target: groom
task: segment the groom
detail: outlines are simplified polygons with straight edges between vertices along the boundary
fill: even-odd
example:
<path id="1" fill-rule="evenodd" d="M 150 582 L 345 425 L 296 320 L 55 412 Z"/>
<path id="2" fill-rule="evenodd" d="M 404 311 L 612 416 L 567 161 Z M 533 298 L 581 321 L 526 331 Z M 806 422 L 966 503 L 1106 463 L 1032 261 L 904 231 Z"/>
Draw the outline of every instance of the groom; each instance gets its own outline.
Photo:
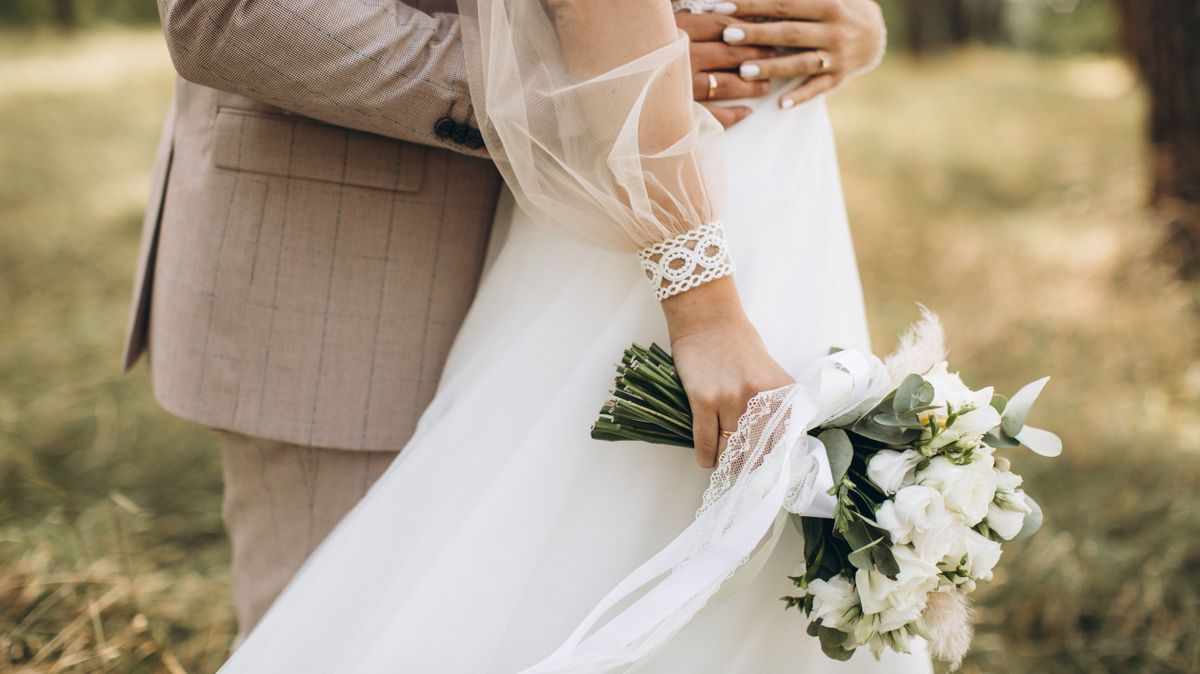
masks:
<path id="1" fill-rule="evenodd" d="M 247 634 L 309 553 L 362 496 L 405 444 L 434 392 L 452 340 L 472 300 L 481 270 L 501 178 L 488 158 L 471 109 L 455 0 L 158 0 L 167 42 L 180 77 L 159 147 L 144 228 L 125 358 L 126 369 L 147 351 L 155 395 L 166 411 L 219 430 L 225 482 L 224 512 L 233 550 L 232 576 L 239 629 Z M 806 89 L 785 93 L 780 105 L 814 96 L 870 64 L 882 49 L 882 21 L 872 0 L 747 0 L 719 5 L 719 15 L 679 15 L 679 25 L 691 35 L 696 97 L 703 101 L 762 95 L 772 77 L 811 76 Z M 748 108 L 712 109 L 727 127 L 747 115 Z M 785 21 L 766 23 L 741 21 L 738 17 L 773 16 Z M 774 47 L 810 48 L 817 51 L 780 53 Z"/>

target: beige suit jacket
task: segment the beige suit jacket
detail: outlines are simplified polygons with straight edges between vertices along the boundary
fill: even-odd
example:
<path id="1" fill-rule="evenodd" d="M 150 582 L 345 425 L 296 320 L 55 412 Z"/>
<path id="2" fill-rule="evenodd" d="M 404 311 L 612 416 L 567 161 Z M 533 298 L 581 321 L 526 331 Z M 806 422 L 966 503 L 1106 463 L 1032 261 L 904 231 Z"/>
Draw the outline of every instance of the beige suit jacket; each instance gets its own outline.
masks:
<path id="1" fill-rule="evenodd" d="M 448 349 L 475 292 L 501 179 L 485 155 L 470 111 L 458 23 L 453 0 L 240 0 L 158 0 L 169 49 L 181 76 L 159 149 L 144 231 L 125 360 L 129 368 L 148 347 L 155 394 L 167 411 L 205 425 L 284 442 L 342 449 L 397 450 L 403 446 L 435 389 Z"/>

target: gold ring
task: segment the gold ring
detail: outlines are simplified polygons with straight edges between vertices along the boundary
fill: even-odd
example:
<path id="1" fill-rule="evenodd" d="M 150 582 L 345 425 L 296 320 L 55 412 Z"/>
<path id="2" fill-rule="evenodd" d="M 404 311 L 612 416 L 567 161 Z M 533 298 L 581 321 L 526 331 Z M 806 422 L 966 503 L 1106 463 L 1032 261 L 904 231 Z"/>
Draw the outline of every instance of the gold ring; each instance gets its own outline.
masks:
<path id="1" fill-rule="evenodd" d="M 831 69 L 831 62 L 823 53 L 819 52 L 815 52 L 819 62 L 819 72 L 825 72 Z"/>
<path id="2" fill-rule="evenodd" d="M 708 81 L 707 100 L 712 100 L 716 94 L 718 86 L 718 80 L 714 73 L 707 73 Z"/>
<path id="3" fill-rule="evenodd" d="M 721 437 L 727 439 L 731 437 L 734 433 L 734 432 L 726 430 L 720 430 L 720 433 Z"/>

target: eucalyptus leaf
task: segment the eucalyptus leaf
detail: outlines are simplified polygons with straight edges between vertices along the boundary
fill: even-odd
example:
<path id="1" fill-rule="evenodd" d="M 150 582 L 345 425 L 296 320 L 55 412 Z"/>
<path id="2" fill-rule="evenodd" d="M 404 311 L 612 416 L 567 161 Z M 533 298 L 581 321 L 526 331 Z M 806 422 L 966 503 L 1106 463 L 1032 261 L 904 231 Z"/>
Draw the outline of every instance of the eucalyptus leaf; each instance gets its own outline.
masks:
<path id="1" fill-rule="evenodd" d="M 849 469 L 854 455 L 853 447 L 846 432 L 840 429 L 830 429 L 821 433 L 817 438 L 822 442 L 826 449 L 833 479 L 835 485 L 841 483 Z"/>
<path id="2" fill-rule="evenodd" d="M 847 661 L 853 656 L 854 651 L 843 648 L 847 635 L 839 630 L 823 626 L 819 626 L 817 634 L 823 653 L 832 659 L 840 661 Z"/>
<path id="3" fill-rule="evenodd" d="M 848 560 L 858 569 L 869 570 L 874 566 L 874 562 L 872 554 L 872 550 L 881 544 L 885 539 L 881 537 L 874 540 L 861 547 L 856 549 L 848 555 Z"/>
<path id="4" fill-rule="evenodd" d="M 910 416 L 907 412 L 904 417 L 891 415 L 885 413 L 881 413 L 872 417 L 872 421 L 881 426 L 905 429 L 921 429 L 922 425 L 915 415 Z"/>
<path id="5" fill-rule="evenodd" d="M 894 414 L 899 415 L 909 411 L 918 401 L 919 390 L 924 380 L 919 374 L 909 374 L 901 383 L 894 394 L 891 407 Z"/>
<path id="6" fill-rule="evenodd" d="M 871 440 L 891 446 L 907 445 L 919 439 L 921 434 L 920 430 L 884 426 L 877 423 L 869 415 L 855 423 L 851 430 L 855 433 Z"/>
<path id="7" fill-rule="evenodd" d="M 860 549 L 852 552 L 848 555 L 849 562 L 857 569 L 870 570 L 873 566 L 870 549 Z"/>
<path id="8" fill-rule="evenodd" d="M 900 573 L 900 569 L 896 560 L 889 546 L 885 545 L 877 545 L 870 549 L 873 562 L 876 570 L 886 576 L 893 577 Z"/>
<path id="9" fill-rule="evenodd" d="M 1007 406 L 1008 402 L 1006 397 L 998 393 L 993 393 L 993 395 L 990 404 L 997 412 L 1003 415 Z"/>
<path id="10" fill-rule="evenodd" d="M 1039 505 L 1030 497 L 1026 494 L 1022 494 L 1027 504 L 1030 508 L 1030 512 L 1025 516 L 1022 528 L 1012 540 L 1018 540 L 1030 537 L 1039 530 L 1043 522 L 1043 513 Z"/>
<path id="11" fill-rule="evenodd" d="M 1050 431 L 1025 425 L 1015 438 L 1035 453 L 1047 457 L 1055 457 L 1061 454 L 1063 447 L 1061 438 Z"/>
<path id="12" fill-rule="evenodd" d="M 1012 448 L 1020 446 L 1019 441 L 1004 434 L 1002 430 L 997 429 L 992 432 L 990 432 L 984 436 L 983 441 L 990 446 L 994 448 Z"/>
<path id="13" fill-rule="evenodd" d="M 808 624 L 806 631 L 809 636 L 816 637 L 818 636 L 818 630 L 820 629 L 820 625 L 817 621 L 813 621 Z"/>
<path id="14" fill-rule="evenodd" d="M 874 538 L 863 521 L 854 517 L 849 524 L 844 538 L 852 549 L 862 549 L 868 547 Z"/>
<path id="15" fill-rule="evenodd" d="M 1026 422 L 1033 405 L 1050 378 L 1044 377 L 1022 387 L 1008 402 L 1003 414 L 1001 426 L 1003 431 L 1011 437 L 1017 437 Z"/>

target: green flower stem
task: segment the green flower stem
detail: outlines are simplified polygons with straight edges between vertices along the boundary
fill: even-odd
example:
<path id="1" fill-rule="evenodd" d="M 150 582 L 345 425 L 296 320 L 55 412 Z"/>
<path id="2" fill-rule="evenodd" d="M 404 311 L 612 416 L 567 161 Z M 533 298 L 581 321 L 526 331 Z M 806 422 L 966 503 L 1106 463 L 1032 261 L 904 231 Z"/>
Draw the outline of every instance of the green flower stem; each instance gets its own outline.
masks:
<path id="1" fill-rule="evenodd" d="M 626 413 L 640 420 L 668 427 L 690 436 L 692 430 L 682 423 L 647 406 L 623 398 L 613 401 L 611 414 L 615 417 L 620 413 Z"/>

